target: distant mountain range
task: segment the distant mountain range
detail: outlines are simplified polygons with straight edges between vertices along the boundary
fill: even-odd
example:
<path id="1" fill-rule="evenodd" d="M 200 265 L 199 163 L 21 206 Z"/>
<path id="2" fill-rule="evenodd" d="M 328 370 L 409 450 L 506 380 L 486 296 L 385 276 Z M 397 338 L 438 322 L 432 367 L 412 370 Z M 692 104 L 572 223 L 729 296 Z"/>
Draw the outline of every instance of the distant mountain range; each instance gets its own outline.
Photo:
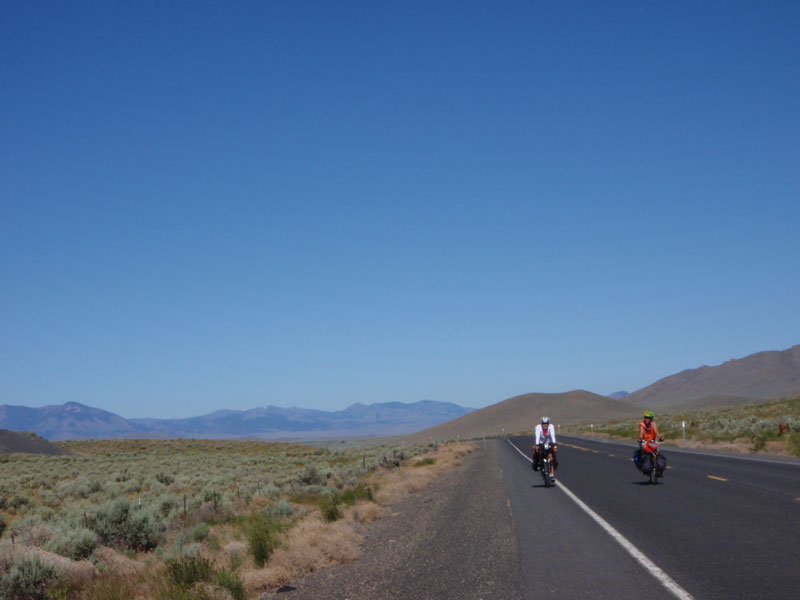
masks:
<path id="1" fill-rule="evenodd" d="M 241 411 L 223 410 L 196 417 L 181 419 L 125 419 L 112 413 L 73 402 L 40 408 L 0 405 L 0 428 L 35 432 L 51 440 L 92 438 L 141 437 L 250 438 L 264 439 L 349 437 L 407 435 L 417 432 L 414 439 L 469 437 L 532 429 L 544 414 L 558 424 L 600 421 L 636 415 L 646 408 L 659 412 L 723 406 L 732 404 L 800 396 L 800 344 L 783 351 L 760 352 L 740 359 L 732 359 L 718 366 L 689 369 L 662 379 L 631 394 L 621 391 L 605 396 L 579 390 L 558 394 L 523 394 L 475 411 L 452 403 L 437 402 L 354 404 L 340 412 L 270 406 Z"/>
<path id="2" fill-rule="evenodd" d="M 271 406 L 240 411 L 222 410 L 196 417 L 180 419 L 125 419 L 113 413 L 74 402 L 37 408 L 20 406 L 0 405 L 0 428 L 24 431 L 33 431 L 50 440 L 109 438 L 163 437 L 224 438 L 258 438 L 263 439 L 374 436 L 403 435 L 463 416 L 472 410 L 452 403 L 424 400 L 414 403 L 389 402 L 367 405 L 356 403 L 341 411 L 329 411 Z"/>

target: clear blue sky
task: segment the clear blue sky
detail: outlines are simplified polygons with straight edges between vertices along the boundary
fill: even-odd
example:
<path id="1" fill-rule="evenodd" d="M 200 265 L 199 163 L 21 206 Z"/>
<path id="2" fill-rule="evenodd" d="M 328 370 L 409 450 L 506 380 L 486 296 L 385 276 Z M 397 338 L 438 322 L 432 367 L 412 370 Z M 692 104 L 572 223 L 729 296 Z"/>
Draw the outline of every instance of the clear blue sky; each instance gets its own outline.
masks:
<path id="1" fill-rule="evenodd" d="M 0 403 L 34 406 L 78 401 L 129 417 L 179 417 L 272 404 L 336 410 L 355 402 L 442 400 L 478 408 L 526 392 L 635 390 L 676 371 L 800 344 L 800 6 L 799 2 L 552 2 L 369 2 L 2 2 L 0 13 Z"/>

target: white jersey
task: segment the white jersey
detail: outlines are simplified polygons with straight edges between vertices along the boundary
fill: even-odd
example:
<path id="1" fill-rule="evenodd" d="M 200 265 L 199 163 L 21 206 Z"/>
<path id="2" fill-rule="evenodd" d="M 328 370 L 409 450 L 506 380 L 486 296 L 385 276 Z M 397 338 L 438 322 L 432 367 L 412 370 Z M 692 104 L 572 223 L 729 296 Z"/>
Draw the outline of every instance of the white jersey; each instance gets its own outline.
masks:
<path id="1" fill-rule="evenodd" d="M 535 429 L 535 445 L 539 445 L 544 439 L 549 437 L 552 444 L 556 444 L 555 432 L 554 427 L 551 422 L 548 427 L 547 433 L 543 432 L 542 424 L 538 424 Z"/>

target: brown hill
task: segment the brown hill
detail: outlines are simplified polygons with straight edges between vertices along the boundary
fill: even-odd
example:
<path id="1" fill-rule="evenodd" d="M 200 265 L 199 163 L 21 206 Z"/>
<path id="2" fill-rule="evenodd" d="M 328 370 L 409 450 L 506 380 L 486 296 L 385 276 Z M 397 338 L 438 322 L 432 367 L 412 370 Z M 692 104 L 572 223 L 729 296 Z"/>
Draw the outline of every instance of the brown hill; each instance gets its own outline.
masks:
<path id="1" fill-rule="evenodd" d="M 549 416 L 554 424 L 584 423 L 593 421 L 597 422 L 636 415 L 640 409 L 622 400 L 617 400 L 582 390 L 577 390 L 569 392 L 552 394 L 533 393 L 516 396 L 468 414 L 459 418 L 414 434 L 410 439 L 423 442 L 438 438 L 442 440 L 455 439 L 458 435 L 462 438 L 469 438 L 506 433 L 532 430 L 544 415 Z"/>
<path id="2" fill-rule="evenodd" d="M 0 429 L 0 453 L 26 453 L 56 455 L 69 455 L 73 453 L 52 443 L 32 432 L 13 431 L 5 429 Z"/>
<path id="3" fill-rule="evenodd" d="M 800 395 L 800 344 L 786 350 L 761 352 L 739 359 L 733 359 L 714 367 L 705 366 L 695 369 L 689 369 L 662 379 L 627 396 L 625 400 L 637 406 L 644 406 L 663 410 L 704 398 L 741 397 L 743 403 L 755 400 L 769 400 Z"/>

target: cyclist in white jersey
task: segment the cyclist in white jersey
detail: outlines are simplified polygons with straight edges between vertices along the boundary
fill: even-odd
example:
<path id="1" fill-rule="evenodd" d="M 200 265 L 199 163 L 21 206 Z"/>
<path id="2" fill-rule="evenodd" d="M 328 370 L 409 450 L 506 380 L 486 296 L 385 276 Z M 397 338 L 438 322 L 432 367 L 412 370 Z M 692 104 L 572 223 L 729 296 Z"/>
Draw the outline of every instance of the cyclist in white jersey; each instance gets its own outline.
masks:
<path id="1" fill-rule="evenodd" d="M 554 470 L 557 465 L 556 450 L 556 439 L 554 427 L 551 426 L 549 418 L 545 415 L 535 429 L 535 439 L 533 448 L 534 456 L 534 470 L 538 470 L 541 458 L 540 455 L 540 444 L 549 439 L 553 456 L 551 464 L 551 475 L 554 479 Z"/>

